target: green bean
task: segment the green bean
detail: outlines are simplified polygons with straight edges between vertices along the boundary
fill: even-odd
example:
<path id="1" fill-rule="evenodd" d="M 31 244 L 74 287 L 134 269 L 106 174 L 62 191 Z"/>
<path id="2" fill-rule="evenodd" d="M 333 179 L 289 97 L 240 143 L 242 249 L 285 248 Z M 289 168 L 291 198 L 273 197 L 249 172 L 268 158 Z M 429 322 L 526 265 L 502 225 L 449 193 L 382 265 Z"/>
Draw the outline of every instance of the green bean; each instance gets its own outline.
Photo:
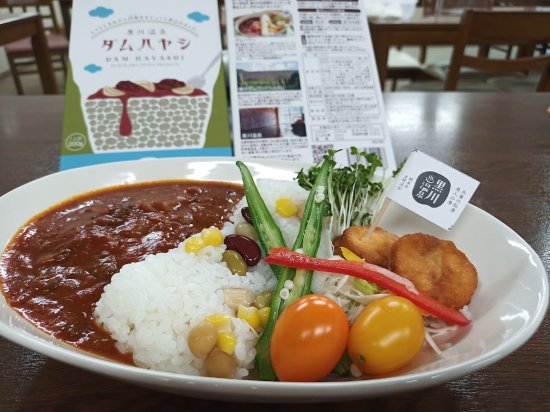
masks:
<path id="1" fill-rule="evenodd" d="M 241 276 L 245 276 L 247 272 L 248 267 L 242 256 L 237 252 L 233 250 L 225 250 L 222 255 L 222 260 L 226 263 L 228 268 L 232 274 Z"/>
<path id="2" fill-rule="evenodd" d="M 267 208 L 258 190 L 251 174 L 249 170 L 243 162 L 237 160 L 237 164 L 242 176 L 244 189 L 251 218 L 259 238 L 260 243 L 265 253 L 268 253 L 271 248 L 276 247 L 286 247 L 286 243 L 279 228 Z M 267 380 L 277 380 L 276 376 L 271 363 L 270 348 L 271 337 L 274 325 L 276 321 L 283 302 L 280 298 L 273 298 L 268 323 L 259 339 L 256 346 L 257 352 L 256 363 L 260 379 Z M 279 279 L 273 295 L 278 297 L 285 281 L 294 277 L 295 269 L 272 265 L 270 266 Z"/>
<path id="3" fill-rule="evenodd" d="M 283 309 L 295 299 L 311 292 L 312 272 L 271 265 L 274 272 L 278 277 L 278 283 L 273 295 L 268 323 L 257 343 L 257 363 L 259 378 L 266 380 L 275 380 L 276 376 L 271 363 L 270 348 L 271 338 L 276 321 Z M 329 171 L 334 162 L 332 156 L 327 156 L 324 161 L 313 185 L 305 207 L 298 234 L 293 246 L 293 251 L 302 248 L 304 253 L 310 256 L 315 256 L 320 245 L 323 219 L 328 213 L 328 200 L 327 183 Z M 249 170 L 241 161 L 236 162 L 243 179 L 244 190 L 254 226 L 257 231 L 261 246 L 267 254 L 271 248 L 286 246 L 283 236 L 260 195 Z M 294 284 L 289 297 L 285 300 L 280 297 L 285 282 L 287 279 L 293 280 Z"/>
<path id="4" fill-rule="evenodd" d="M 263 308 L 264 307 L 271 306 L 271 304 L 273 296 L 273 292 L 271 291 L 263 291 L 257 295 L 254 301 L 254 305 L 259 309 Z"/>
<path id="5" fill-rule="evenodd" d="M 321 167 L 319 172 L 311 189 L 305 208 L 297 238 L 294 245 L 293 250 L 302 249 L 304 255 L 315 257 L 319 248 L 322 232 L 323 222 L 323 218 L 329 214 L 328 189 L 328 177 L 329 171 L 333 163 L 332 157 L 327 156 Z M 311 293 L 311 287 L 313 271 L 298 269 L 293 279 L 294 285 L 290 292 L 289 296 L 285 301 L 281 311 L 292 302 L 300 297 Z"/>
<path id="6" fill-rule="evenodd" d="M 242 176 L 245 194 L 253 223 L 259 238 L 260 243 L 265 253 L 268 253 L 271 248 L 276 247 L 287 247 L 284 238 L 279 228 L 270 213 L 257 188 L 250 172 L 244 163 L 236 161 Z M 272 268 L 277 276 L 282 268 L 273 264 Z"/>

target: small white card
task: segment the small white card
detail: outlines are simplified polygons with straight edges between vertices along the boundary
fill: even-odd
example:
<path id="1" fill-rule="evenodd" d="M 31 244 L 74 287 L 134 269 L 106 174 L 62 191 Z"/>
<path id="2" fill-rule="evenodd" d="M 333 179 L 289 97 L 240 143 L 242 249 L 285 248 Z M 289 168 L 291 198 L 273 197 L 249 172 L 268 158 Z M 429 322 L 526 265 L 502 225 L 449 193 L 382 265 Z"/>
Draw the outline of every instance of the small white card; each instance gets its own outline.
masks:
<path id="1" fill-rule="evenodd" d="M 388 193 L 387 197 L 444 229 L 451 230 L 479 185 L 478 181 L 447 165 L 417 150 L 413 150 Z"/>

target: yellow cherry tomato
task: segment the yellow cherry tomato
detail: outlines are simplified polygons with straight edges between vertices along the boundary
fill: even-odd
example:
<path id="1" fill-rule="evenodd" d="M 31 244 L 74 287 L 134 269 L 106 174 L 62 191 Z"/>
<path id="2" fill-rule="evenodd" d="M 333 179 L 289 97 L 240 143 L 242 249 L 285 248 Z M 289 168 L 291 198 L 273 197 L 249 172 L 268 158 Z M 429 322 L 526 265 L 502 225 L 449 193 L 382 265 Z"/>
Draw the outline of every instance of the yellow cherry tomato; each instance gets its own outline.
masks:
<path id="1" fill-rule="evenodd" d="M 421 312 L 415 305 L 405 298 L 394 296 L 388 296 L 374 301 L 367 305 L 351 327 L 348 344 L 348 352 L 352 360 L 359 369 L 365 373 L 377 375 L 384 374 L 397 370 L 409 363 L 420 350 L 424 341 L 424 324 Z"/>
<path id="2" fill-rule="evenodd" d="M 344 311 L 335 301 L 323 295 L 314 294 L 304 296 L 290 304 L 279 317 L 274 328 L 271 341 L 271 358 L 274 370 L 279 380 L 299 382 L 318 381 L 331 372 L 338 362 L 345 350 L 349 331 L 349 323 Z"/>

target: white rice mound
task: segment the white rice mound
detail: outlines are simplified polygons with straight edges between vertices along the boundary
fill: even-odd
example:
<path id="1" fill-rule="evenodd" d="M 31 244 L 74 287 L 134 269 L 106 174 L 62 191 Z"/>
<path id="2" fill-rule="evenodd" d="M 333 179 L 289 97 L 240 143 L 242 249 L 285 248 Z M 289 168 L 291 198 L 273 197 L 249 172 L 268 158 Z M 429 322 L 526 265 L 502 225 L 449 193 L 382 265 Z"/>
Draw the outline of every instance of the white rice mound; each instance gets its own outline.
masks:
<path id="1" fill-rule="evenodd" d="M 296 216 L 287 217 L 283 218 L 276 213 L 275 204 L 277 199 L 287 197 L 292 199 L 295 204 L 303 209 L 308 196 L 309 192 L 302 188 L 294 181 L 280 181 L 268 179 L 261 179 L 256 182 L 259 191 L 270 213 L 281 230 L 286 243 L 288 247 L 292 246 L 294 242 L 300 226 L 300 218 Z M 245 221 L 241 213 L 241 208 L 247 206 L 246 199 L 244 197 L 237 206 L 235 213 L 230 218 L 230 222 L 224 226 L 222 230 L 224 236 L 234 232 L 234 225 Z"/>
<path id="2" fill-rule="evenodd" d="M 143 261 L 126 265 L 114 276 L 97 303 L 94 315 L 97 322 L 105 328 L 117 342 L 118 349 L 122 352 L 132 352 L 134 361 L 137 366 L 163 371 L 195 375 L 202 375 L 203 360 L 193 355 L 187 345 L 188 332 L 208 315 L 225 312 L 235 316 L 234 311 L 223 303 L 223 288 L 247 288 L 255 293 L 276 288 L 276 279 L 269 266 L 262 261 L 244 276 L 233 275 L 221 259 L 225 246 L 207 247 L 196 255 L 186 253 L 182 244 L 166 253 L 147 256 Z M 295 182 L 267 181 L 258 181 L 258 187 L 267 205 L 282 231 L 288 246 L 292 246 L 300 223 L 299 217 L 282 218 L 275 213 L 275 200 L 282 197 L 291 197 L 297 205 L 303 205 L 309 194 Z M 254 365 L 255 347 L 258 335 L 245 321 L 232 317 L 233 332 L 238 339 L 234 355 L 238 365 L 237 378 L 243 378 Z M 222 230 L 224 236 L 233 233 L 235 225 L 243 220 L 240 209 L 247 204 L 244 198 Z M 330 241 L 328 233 L 321 249 L 330 250 Z"/>

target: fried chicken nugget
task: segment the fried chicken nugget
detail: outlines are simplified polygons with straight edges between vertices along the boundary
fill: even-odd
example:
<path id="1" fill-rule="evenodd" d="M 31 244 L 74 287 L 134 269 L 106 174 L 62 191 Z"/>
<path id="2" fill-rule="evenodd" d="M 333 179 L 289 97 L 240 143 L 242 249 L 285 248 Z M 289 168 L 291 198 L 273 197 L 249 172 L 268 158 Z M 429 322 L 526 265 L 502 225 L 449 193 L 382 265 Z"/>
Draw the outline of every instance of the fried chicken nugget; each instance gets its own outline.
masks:
<path id="1" fill-rule="evenodd" d="M 398 239 L 397 236 L 377 226 L 370 238 L 366 240 L 366 236 L 370 226 L 365 226 L 352 226 L 346 229 L 340 237 L 336 238 L 333 243 L 335 254 L 341 255 L 340 247 L 345 247 L 368 262 L 388 269 L 390 252 L 393 245 Z"/>
<path id="2" fill-rule="evenodd" d="M 477 286 L 478 278 L 476 269 L 463 252 L 458 249 L 452 241 L 442 240 L 430 235 L 419 233 L 403 235 L 392 247 L 389 263 L 390 270 L 412 281 L 416 287 L 448 307 L 459 309 L 468 304 Z"/>

